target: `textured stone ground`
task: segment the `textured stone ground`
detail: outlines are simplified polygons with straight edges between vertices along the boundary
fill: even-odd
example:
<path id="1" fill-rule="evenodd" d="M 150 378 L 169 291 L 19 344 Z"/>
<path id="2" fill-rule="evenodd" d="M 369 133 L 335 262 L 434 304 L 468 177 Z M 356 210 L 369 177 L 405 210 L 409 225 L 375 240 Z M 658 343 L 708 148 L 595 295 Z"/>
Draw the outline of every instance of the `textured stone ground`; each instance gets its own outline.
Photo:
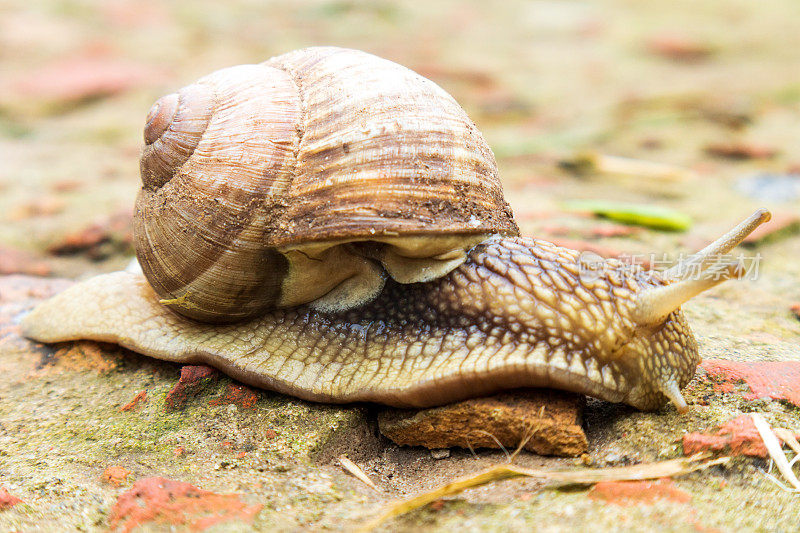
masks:
<path id="1" fill-rule="evenodd" d="M 349 530 L 394 500 L 503 460 L 503 452 L 455 450 L 438 460 L 427 449 L 399 447 L 378 435 L 375 408 L 321 406 L 246 387 L 216 373 L 154 361 L 108 345 L 76 343 L 44 347 L 20 339 L 14 322 L 32 303 L 65 286 L 65 281 L 123 267 L 130 259 L 130 213 L 138 181 L 137 159 L 145 113 L 156 98 L 218 67 L 261 60 L 300 46 L 328 44 L 361 48 L 410 66 L 442 85 L 468 110 L 496 153 L 506 192 L 523 232 L 608 255 L 666 253 L 672 257 L 698 249 L 759 206 L 772 208 L 777 222 L 744 251 L 762 257 L 758 278 L 724 285 L 684 306 L 705 360 L 685 394 L 694 408 L 683 417 L 670 408 L 647 414 L 589 399 L 583 416 L 589 455 L 577 461 L 520 454 L 521 465 L 551 468 L 620 465 L 675 457 L 695 448 L 738 454 L 729 465 L 670 481 L 600 484 L 587 491 L 544 491 L 536 480 L 512 481 L 475 489 L 397 520 L 385 530 L 538 530 L 791 531 L 798 524 L 798 496 L 782 491 L 762 474 L 768 464 L 744 415 L 759 411 L 772 425 L 800 430 L 800 318 L 800 267 L 799 200 L 785 174 L 800 172 L 799 4 L 793 0 L 764 3 L 741 0 L 696 2 L 554 1 L 486 3 L 326 1 L 254 3 L 43 0 L 34 4 L 11 0 L 0 5 L 0 273 L 0 404 L 0 531 L 36 531 L 178 526 L 222 530 Z M 563 202 L 576 199 L 616 200 L 674 208 L 694 219 L 688 232 L 674 233 L 634 228 L 565 211 Z M 680 166 L 689 170 L 682 181 L 656 180 L 586 169 L 576 174 L 559 163 L 587 150 Z M 334 458 L 345 452 L 382 488 L 379 494 L 340 470 Z M 17 275 L 48 276 L 51 281 L 37 281 Z"/>

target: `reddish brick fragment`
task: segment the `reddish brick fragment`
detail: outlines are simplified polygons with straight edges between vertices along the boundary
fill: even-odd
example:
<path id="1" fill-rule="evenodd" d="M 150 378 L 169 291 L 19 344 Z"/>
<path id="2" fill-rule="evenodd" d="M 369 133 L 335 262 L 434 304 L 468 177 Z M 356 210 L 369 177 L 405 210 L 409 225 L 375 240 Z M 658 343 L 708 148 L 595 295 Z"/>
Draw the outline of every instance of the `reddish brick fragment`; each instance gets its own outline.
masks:
<path id="1" fill-rule="evenodd" d="M 707 154 L 722 158 L 738 160 L 763 159 L 769 159 L 777 156 L 777 151 L 771 147 L 741 142 L 734 142 L 732 143 L 717 143 L 706 146 L 705 150 Z"/>
<path id="2" fill-rule="evenodd" d="M 120 408 L 120 411 L 129 411 L 135 408 L 138 404 L 146 401 L 147 395 L 146 391 L 140 391 L 132 400 Z"/>
<path id="3" fill-rule="evenodd" d="M 0 275 L 17 274 L 22 274 L 36 276 L 47 276 L 52 273 L 52 269 L 49 264 L 30 253 L 25 251 L 7 247 L 0 247 Z"/>
<path id="4" fill-rule="evenodd" d="M 101 477 L 101 480 L 106 483 L 116 486 L 121 486 L 131 474 L 130 471 L 120 466 L 110 466 L 105 469 Z"/>
<path id="5" fill-rule="evenodd" d="M 125 210 L 103 218 L 76 232 L 68 234 L 59 241 L 48 247 L 48 252 L 54 255 L 86 254 L 90 258 L 95 260 L 104 258 L 116 252 L 126 252 L 130 250 L 132 245 L 132 211 Z"/>
<path id="6" fill-rule="evenodd" d="M 26 98 L 51 104 L 64 105 L 121 93 L 132 87 L 151 82 L 160 77 L 153 68 L 118 58 L 102 57 L 92 53 L 82 56 L 72 55 L 45 66 L 30 71 L 13 83 L 15 91 Z"/>
<path id="7" fill-rule="evenodd" d="M 440 511 L 444 508 L 445 504 L 445 500 L 440 499 L 434 501 L 429 505 L 429 509 L 433 511 Z"/>
<path id="8" fill-rule="evenodd" d="M 0 511 L 12 508 L 16 505 L 23 502 L 22 500 L 10 494 L 4 487 L 0 487 Z"/>
<path id="9" fill-rule="evenodd" d="M 712 433 L 703 433 L 697 432 L 684 435 L 683 440 L 683 454 L 688 456 L 702 452 L 722 453 L 736 456 L 767 457 L 768 453 L 762 439 L 749 415 L 742 415 L 725 423 Z"/>
<path id="10" fill-rule="evenodd" d="M 196 396 L 218 377 L 217 371 L 211 367 L 196 365 L 186 365 L 181 368 L 181 372 L 179 380 L 167 394 L 165 400 L 165 409 L 171 411 L 183 409 L 190 397 Z"/>
<path id="11" fill-rule="evenodd" d="M 251 409 L 255 406 L 260 396 L 256 391 L 244 385 L 235 383 L 229 383 L 226 388 L 224 395 L 209 402 L 210 405 L 219 405 L 234 404 L 243 409 Z"/>
<path id="12" fill-rule="evenodd" d="M 594 485 L 587 495 L 591 498 L 622 506 L 640 504 L 653 504 L 660 500 L 667 500 L 685 504 L 691 500 L 691 495 L 677 487 L 671 479 L 666 478 L 656 480 L 636 481 L 616 481 L 600 482 Z"/>
<path id="13" fill-rule="evenodd" d="M 32 200 L 17 205 L 8 212 L 8 218 L 14 221 L 18 221 L 36 217 L 51 216 L 60 213 L 65 208 L 65 201 L 57 197 L 44 195 Z"/>
<path id="14" fill-rule="evenodd" d="M 181 526 L 189 530 L 203 530 L 218 524 L 237 521 L 251 523 L 261 509 L 262 505 L 249 505 L 241 500 L 238 494 L 218 494 L 198 488 L 188 483 L 157 477 L 138 480 L 132 488 L 121 495 L 111 510 L 109 521 L 111 529 L 129 532 L 140 526 L 147 524 L 167 526 Z"/>
<path id="15" fill-rule="evenodd" d="M 671 34 L 663 34 L 654 37 L 648 42 L 647 47 L 651 53 L 676 61 L 683 62 L 695 62 L 703 60 L 712 55 L 713 51 L 712 47 L 705 43 L 693 39 L 686 36 Z"/>
<path id="16" fill-rule="evenodd" d="M 744 395 L 744 398 L 750 400 L 767 397 L 778 400 L 785 400 L 800 408 L 800 361 L 752 362 L 738 362 L 714 359 L 708 359 L 701 362 L 700 367 L 706 371 L 708 378 L 714 382 L 716 392 L 734 392 L 736 383 L 743 383 L 747 385 L 751 392 Z"/>

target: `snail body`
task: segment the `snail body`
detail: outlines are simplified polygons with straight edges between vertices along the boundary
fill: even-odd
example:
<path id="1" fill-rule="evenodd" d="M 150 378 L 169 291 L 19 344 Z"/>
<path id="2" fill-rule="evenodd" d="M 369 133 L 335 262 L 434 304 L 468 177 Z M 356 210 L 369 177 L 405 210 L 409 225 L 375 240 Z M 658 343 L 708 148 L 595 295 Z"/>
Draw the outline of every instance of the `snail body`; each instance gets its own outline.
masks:
<path id="1" fill-rule="evenodd" d="M 404 407 L 437 405 L 520 386 L 554 387 L 588 394 L 615 402 L 624 401 L 641 409 L 653 409 L 663 403 L 659 382 L 685 386 L 699 361 L 695 342 L 680 311 L 672 312 L 655 335 L 639 331 L 628 307 L 636 290 L 661 284 L 642 273 L 623 279 L 619 270 L 609 270 L 591 284 L 581 283 L 577 253 L 542 241 L 494 237 L 475 247 L 463 264 L 445 276 L 429 282 L 404 285 L 390 280 L 376 299 L 356 309 L 332 313 L 306 306 L 274 310 L 250 321 L 229 325 L 209 325 L 188 321 L 165 308 L 142 277 L 125 271 L 98 277 L 91 285 L 79 284 L 58 295 L 52 305 L 61 309 L 60 317 L 41 307 L 26 318 L 26 334 L 43 341 L 88 338 L 117 343 L 141 353 L 177 362 L 223 366 L 226 372 L 245 382 L 310 400 L 335 403 L 366 401 Z M 92 324 L 85 320 L 87 313 L 98 320 Z"/>
<path id="2" fill-rule="evenodd" d="M 505 201 L 491 151 L 458 105 L 437 86 L 402 67 L 360 52 L 331 48 L 296 50 L 262 64 L 225 69 L 157 102 L 148 117 L 141 166 L 143 186 L 136 205 L 135 240 L 143 273 L 115 272 L 82 282 L 37 307 L 23 321 L 24 334 L 42 342 L 88 339 L 114 342 L 146 355 L 183 363 L 206 363 L 248 383 L 310 400 L 337 403 L 367 401 L 399 406 L 432 406 L 521 386 L 557 387 L 648 410 L 672 400 L 680 410 L 687 407 L 679 391 L 693 377 L 698 360 L 697 344 L 679 308 L 685 300 L 733 275 L 737 265 L 715 262 L 713 256 L 727 252 L 770 215 L 760 210 L 693 258 L 700 271 L 715 274 L 689 280 L 682 266 L 660 274 L 627 268 L 612 259 L 597 265 L 583 265 L 579 253 L 539 240 L 521 238 Z"/>

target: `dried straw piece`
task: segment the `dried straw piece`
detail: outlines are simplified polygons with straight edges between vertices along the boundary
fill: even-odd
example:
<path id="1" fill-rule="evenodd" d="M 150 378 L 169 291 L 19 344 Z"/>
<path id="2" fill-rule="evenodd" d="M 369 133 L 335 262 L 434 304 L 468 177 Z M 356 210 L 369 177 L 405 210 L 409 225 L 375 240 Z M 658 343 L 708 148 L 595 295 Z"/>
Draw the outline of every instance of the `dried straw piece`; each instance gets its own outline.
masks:
<path id="1" fill-rule="evenodd" d="M 800 455 L 800 443 L 792 431 L 786 428 L 772 428 L 772 429 L 776 436 L 782 440 L 787 445 L 797 454 Z"/>
<path id="2" fill-rule="evenodd" d="M 361 481 L 376 491 L 381 493 L 381 491 L 374 483 L 364 472 L 361 468 L 344 455 L 340 455 L 338 459 L 342 468 Z"/>
<path id="3" fill-rule="evenodd" d="M 601 172 L 599 173 L 633 176 L 637 178 L 659 180 L 671 182 L 682 182 L 697 177 L 691 169 L 656 162 L 604 154 L 594 151 L 583 151 L 576 154 L 571 158 L 560 162 L 562 167 L 578 172 Z"/>
<path id="4" fill-rule="evenodd" d="M 768 423 L 760 413 L 752 413 L 751 416 L 756 427 L 766 447 L 771 458 L 782 475 L 788 481 L 795 491 L 800 491 L 800 481 L 791 469 L 791 466 L 786 456 L 782 451 L 780 442 Z"/>
<path id="5" fill-rule="evenodd" d="M 362 526 L 358 531 L 367 532 L 393 518 L 424 506 L 442 498 L 458 494 L 465 490 L 493 482 L 520 477 L 533 477 L 545 479 L 554 483 L 549 487 L 571 485 L 588 485 L 603 481 L 623 481 L 653 479 L 680 475 L 727 462 L 730 458 L 724 457 L 709 461 L 703 461 L 708 458 L 708 454 L 697 454 L 687 458 L 683 458 L 647 464 L 599 469 L 588 469 L 561 471 L 551 471 L 518 467 L 511 464 L 500 464 L 477 473 L 461 477 L 430 491 L 396 503 L 387 508 L 381 515 Z"/>

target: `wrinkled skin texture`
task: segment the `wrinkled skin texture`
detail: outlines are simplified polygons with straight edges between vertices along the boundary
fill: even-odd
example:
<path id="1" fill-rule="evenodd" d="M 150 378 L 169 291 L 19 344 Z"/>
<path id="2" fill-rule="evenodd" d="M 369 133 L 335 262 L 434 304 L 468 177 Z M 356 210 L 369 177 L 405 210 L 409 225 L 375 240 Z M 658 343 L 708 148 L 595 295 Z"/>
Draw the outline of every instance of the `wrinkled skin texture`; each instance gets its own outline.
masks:
<path id="1" fill-rule="evenodd" d="M 26 335 L 43 343 L 86 338 L 114 342 L 148 356 L 177 362 L 210 364 L 245 382 L 310 400 L 335 403 L 366 401 L 396 406 L 433 406 L 520 386 L 560 388 L 651 411 L 666 403 L 665 389 L 684 387 L 692 377 L 699 360 L 696 342 L 680 310 L 673 311 L 659 326 L 641 327 L 631 319 L 636 292 L 665 283 L 659 278 L 612 260 L 582 279 L 578 252 L 537 240 L 494 237 L 472 249 L 465 263 L 444 277 L 431 282 L 403 285 L 390 281 L 376 300 L 358 309 L 328 314 L 305 307 L 272 311 L 254 320 L 234 325 L 208 325 L 182 318 L 164 308 L 141 275 L 120 272 L 97 277 L 75 286 L 35 309 L 22 323 Z"/>

